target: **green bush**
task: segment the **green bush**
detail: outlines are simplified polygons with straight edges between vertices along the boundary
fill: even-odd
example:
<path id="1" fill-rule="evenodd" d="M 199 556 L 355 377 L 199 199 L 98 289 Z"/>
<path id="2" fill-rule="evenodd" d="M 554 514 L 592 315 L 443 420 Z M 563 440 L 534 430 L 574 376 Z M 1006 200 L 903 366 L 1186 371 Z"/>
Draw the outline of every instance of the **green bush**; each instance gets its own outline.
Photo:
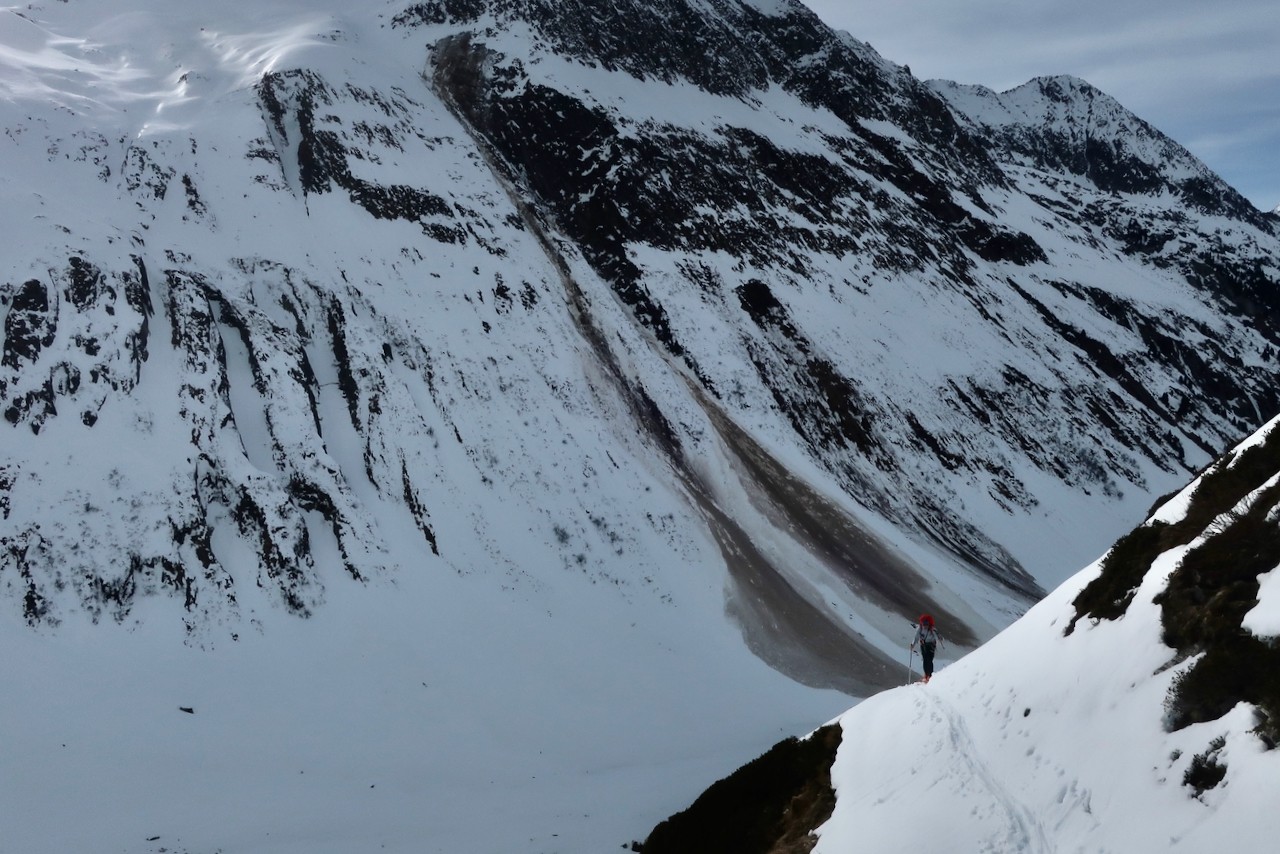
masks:
<path id="1" fill-rule="evenodd" d="M 1190 543 L 1213 524 L 1216 519 L 1231 512 L 1244 498 L 1280 471 L 1280 430 L 1275 430 L 1267 440 L 1242 452 L 1233 460 L 1225 457 L 1216 467 L 1206 471 L 1192 497 L 1184 518 L 1173 524 L 1153 521 L 1136 529 L 1118 541 L 1105 558 L 1099 575 L 1082 590 L 1074 602 L 1076 613 L 1064 633 L 1071 634 L 1078 620 L 1086 616 L 1102 619 L 1117 619 L 1125 613 L 1138 586 L 1156 558 L 1165 551 Z"/>
<path id="2" fill-rule="evenodd" d="M 1252 635 L 1242 627 L 1244 615 L 1256 605 L 1259 589 L 1258 576 L 1280 567 L 1280 526 L 1268 519 L 1269 512 L 1280 500 L 1280 487 L 1274 487 L 1261 494 L 1248 512 L 1230 517 L 1228 525 L 1187 554 L 1156 601 L 1162 606 L 1163 641 L 1184 656 L 1203 652 L 1203 657 L 1171 687 L 1169 699 L 1170 724 L 1176 729 L 1193 723 L 1217 719 L 1242 700 L 1260 707 L 1267 719 L 1260 724 L 1259 734 L 1270 744 L 1276 743 L 1275 722 L 1280 718 L 1280 646 Z"/>
<path id="3" fill-rule="evenodd" d="M 1161 607 L 1163 639 L 1182 659 L 1199 654 L 1203 657 L 1171 687 L 1166 703 L 1167 721 L 1172 729 L 1218 719 L 1241 700 L 1259 708 L 1257 733 L 1270 748 L 1280 742 L 1280 645 L 1253 636 L 1242 627 L 1244 615 L 1257 604 L 1259 575 L 1280 567 L 1280 525 L 1268 518 L 1280 502 L 1280 485 L 1260 493 L 1247 510 L 1237 509 L 1243 500 L 1280 472 L 1280 429 L 1265 441 L 1221 463 L 1203 476 L 1182 519 L 1172 524 L 1150 522 L 1121 539 L 1103 561 L 1101 572 L 1075 599 L 1076 613 L 1065 632 L 1069 635 L 1080 618 L 1117 619 L 1126 611 L 1145 574 L 1160 554 L 1207 534 L 1203 543 L 1188 551 L 1156 600 Z M 1217 773 L 1197 768 L 1197 774 Z"/>
<path id="4" fill-rule="evenodd" d="M 1102 563 L 1100 574 L 1079 593 L 1073 603 L 1076 613 L 1064 633 L 1069 636 L 1074 630 L 1077 621 L 1086 616 L 1102 619 L 1117 619 L 1125 613 L 1140 583 L 1156 557 L 1168 548 L 1166 541 L 1170 536 L 1169 526 L 1161 522 L 1153 522 L 1137 528 L 1120 539 L 1107 554 Z"/>
<path id="5" fill-rule="evenodd" d="M 1207 790 L 1216 787 L 1225 777 L 1227 767 L 1218 762 L 1218 754 L 1225 745 L 1225 738 L 1217 737 L 1210 745 L 1208 750 L 1204 753 L 1195 755 L 1184 775 L 1183 784 L 1192 787 L 1197 797 L 1201 796 Z"/>

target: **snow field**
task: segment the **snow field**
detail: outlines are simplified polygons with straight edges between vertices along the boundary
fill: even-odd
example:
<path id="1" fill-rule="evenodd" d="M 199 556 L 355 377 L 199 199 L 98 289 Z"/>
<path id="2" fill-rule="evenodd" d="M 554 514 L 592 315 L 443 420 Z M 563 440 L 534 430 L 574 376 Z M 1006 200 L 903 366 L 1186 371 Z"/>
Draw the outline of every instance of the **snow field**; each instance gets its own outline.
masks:
<path id="1" fill-rule="evenodd" d="M 981 649 L 937 673 L 928 685 L 908 685 L 866 700 L 840 718 L 845 735 L 832 774 L 838 800 L 834 816 L 820 830 L 816 853 L 909 851 L 945 839 L 958 850 L 1048 852 L 1215 851 L 1225 841 L 1264 851 L 1280 830 L 1280 817 L 1264 803 L 1276 774 L 1275 757 L 1250 730 L 1255 726 L 1252 709 L 1243 703 L 1219 720 L 1168 733 L 1163 726 L 1164 701 L 1172 681 L 1194 661 L 1174 663 L 1173 651 L 1161 644 L 1159 607 L 1153 603 L 1186 547 L 1159 557 L 1122 620 L 1079 623 L 1071 636 L 1061 635 L 1074 612 L 1070 603 L 1096 570 L 1097 564 L 1071 579 Z M 1181 780 L 1194 755 L 1207 753 L 1219 735 L 1226 741 L 1217 758 L 1228 767 L 1226 782 L 1196 798 Z M 1277 602 L 1267 595 L 1258 609 L 1274 619 Z"/>

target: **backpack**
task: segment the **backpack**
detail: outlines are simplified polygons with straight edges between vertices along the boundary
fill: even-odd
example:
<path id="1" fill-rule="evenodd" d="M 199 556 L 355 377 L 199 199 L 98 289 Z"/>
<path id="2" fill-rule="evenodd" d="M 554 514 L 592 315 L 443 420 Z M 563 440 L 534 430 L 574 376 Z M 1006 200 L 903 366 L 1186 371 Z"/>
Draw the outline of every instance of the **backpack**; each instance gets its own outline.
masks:
<path id="1" fill-rule="evenodd" d="M 932 619 L 928 614 L 921 617 L 918 627 L 917 636 L 922 644 L 932 646 L 936 646 L 937 640 L 937 633 L 936 628 Z"/>

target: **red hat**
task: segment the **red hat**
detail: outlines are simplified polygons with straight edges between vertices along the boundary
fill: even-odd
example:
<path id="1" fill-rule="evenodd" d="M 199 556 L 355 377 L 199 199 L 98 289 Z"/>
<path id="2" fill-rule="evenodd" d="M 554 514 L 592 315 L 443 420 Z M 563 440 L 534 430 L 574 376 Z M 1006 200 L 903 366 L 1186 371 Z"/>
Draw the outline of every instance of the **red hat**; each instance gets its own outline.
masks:
<path id="1" fill-rule="evenodd" d="M 934 620 L 932 616 L 928 614 L 923 614 L 920 618 L 920 623 L 925 625 L 932 626 L 934 625 Z"/>

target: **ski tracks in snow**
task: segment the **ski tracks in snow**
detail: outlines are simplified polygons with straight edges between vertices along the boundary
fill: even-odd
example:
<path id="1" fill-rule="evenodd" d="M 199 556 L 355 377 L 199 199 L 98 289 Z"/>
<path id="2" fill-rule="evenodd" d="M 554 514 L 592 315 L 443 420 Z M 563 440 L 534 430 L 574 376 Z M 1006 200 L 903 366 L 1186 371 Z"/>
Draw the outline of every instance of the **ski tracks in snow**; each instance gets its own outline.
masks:
<path id="1" fill-rule="evenodd" d="M 955 783 L 969 790 L 979 802 L 970 813 L 991 829 L 991 835 L 978 851 L 991 853 L 1016 851 L 1028 854 L 1050 854 L 1055 850 L 1034 811 L 1027 807 L 990 768 L 984 760 L 970 733 L 964 716 L 936 692 L 926 689 L 920 692 L 931 722 L 940 730 L 945 730 L 948 773 L 956 778 Z"/>
<path id="2" fill-rule="evenodd" d="M 883 854 L 935 846 L 943 838 L 951 850 L 989 854 L 1051 854 L 1056 850 L 1043 824 L 1018 795 L 1015 786 L 998 774 L 975 743 L 963 714 L 930 685 L 896 689 L 868 699 L 843 721 L 844 737 L 832 775 L 837 792 L 837 805 L 830 821 L 820 829 L 815 854 L 843 854 L 836 841 L 858 838 L 860 854 Z M 890 775 L 867 773 L 888 768 L 895 770 Z"/>

